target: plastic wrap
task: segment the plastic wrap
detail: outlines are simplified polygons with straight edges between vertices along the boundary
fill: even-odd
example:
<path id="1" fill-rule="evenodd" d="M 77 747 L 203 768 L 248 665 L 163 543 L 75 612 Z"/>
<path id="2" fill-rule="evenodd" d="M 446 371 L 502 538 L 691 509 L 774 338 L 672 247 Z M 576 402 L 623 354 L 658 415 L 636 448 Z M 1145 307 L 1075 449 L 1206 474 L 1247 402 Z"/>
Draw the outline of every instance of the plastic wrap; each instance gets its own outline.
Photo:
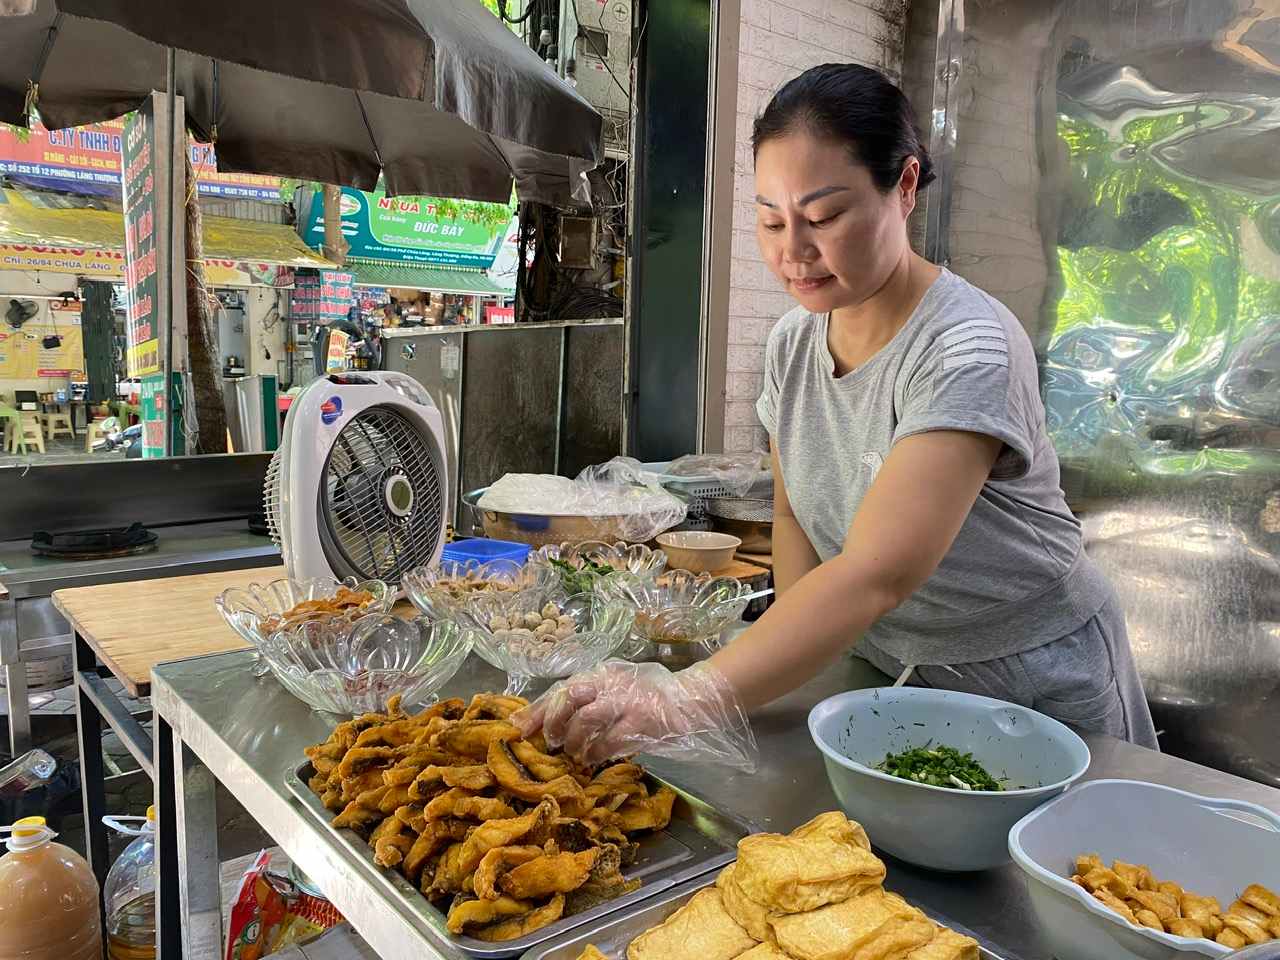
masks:
<path id="1" fill-rule="evenodd" d="M 657 663 L 633 663 L 611 660 L 556 684 L 535 702 L 512 717 L 527 736 L 541 728 L 550 748 L 561 748 L 587 765 L 641 753 L 689 762 L 712 762 L 754 772 L 758 748 L 746 714 L 729 681 L 709 662 L 703 661 L 676 673 Z"/>
<path id="2" fill-rule="evenodd" d="M 634 543 L 645 542 L 683 521 L 686 511 L 685 503 L 662 488 L 654 475 L 644 470 L 637 460 L 626 458 L 616 458 L 606 463 L 589 467 L 575 479 L 539 474 L 506 474 L 483 494 L 478 503 L 480 510 L 519 515 L 599 518 L 605 522 L 619 539 Z"/>
<path id="3" fill-rule="evenodd" d="M 700 481 L 712 480 L 723 489 L 726 496 L 742 498 L 746 497 L 772 499 L 772 472 L 768 455 L 757 452 L 731 454 L 704 454 L 684 456 L 672 462 L 665 470 L 666 478 L 687 478 Z"/>

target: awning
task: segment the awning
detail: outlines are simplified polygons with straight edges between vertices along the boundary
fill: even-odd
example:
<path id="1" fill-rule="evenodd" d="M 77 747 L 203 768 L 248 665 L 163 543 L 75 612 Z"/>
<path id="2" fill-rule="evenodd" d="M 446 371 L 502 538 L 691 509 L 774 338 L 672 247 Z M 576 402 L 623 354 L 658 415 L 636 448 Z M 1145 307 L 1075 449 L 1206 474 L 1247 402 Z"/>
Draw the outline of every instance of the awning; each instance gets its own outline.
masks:
<path id="1" fill-rule="evenodd" d="M 353 272 L 356 286 L 394 287 L 455 294 L 502 297 L 511 297 L 513 292 L 496 284 L 483 272 L 464 268 L 370 261 L 347 258 L 344 268 Z"/>
<path id="2" fill-rule="evenodd" d="M 0 268 L 54 271 L 106 277 L 123 276 L 125 263 L 123 216 L 110 208 L 40 206 L 13 189 L 0 190 Z M 203 222 L 203 240 L 210 285 L 279 284 L 279 268 L 335 269 L 335 265 L 305 246 L 291 227 L 285 225 L 205 215 Z"/>

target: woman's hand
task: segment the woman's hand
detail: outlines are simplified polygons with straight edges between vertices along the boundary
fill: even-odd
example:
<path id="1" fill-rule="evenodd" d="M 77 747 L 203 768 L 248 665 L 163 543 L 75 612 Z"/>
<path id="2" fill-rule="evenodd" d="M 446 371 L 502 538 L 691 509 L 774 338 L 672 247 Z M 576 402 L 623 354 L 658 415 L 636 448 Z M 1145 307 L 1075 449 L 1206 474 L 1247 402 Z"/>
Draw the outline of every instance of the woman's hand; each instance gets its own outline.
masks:
<path id="1" fill-rule="evenodd" d="M 734 690 L 714 667 L 705 662 L 675 673 L 656 663 L 635 664 L 612 660 L 556 684 L 538 700 L 511 718 L 527 737 L 541 728 L 548 744 L 591 766 L 609 759 L 641 753 L 677 759 L 720 763 L 753 771 L 757 744 Z"/>

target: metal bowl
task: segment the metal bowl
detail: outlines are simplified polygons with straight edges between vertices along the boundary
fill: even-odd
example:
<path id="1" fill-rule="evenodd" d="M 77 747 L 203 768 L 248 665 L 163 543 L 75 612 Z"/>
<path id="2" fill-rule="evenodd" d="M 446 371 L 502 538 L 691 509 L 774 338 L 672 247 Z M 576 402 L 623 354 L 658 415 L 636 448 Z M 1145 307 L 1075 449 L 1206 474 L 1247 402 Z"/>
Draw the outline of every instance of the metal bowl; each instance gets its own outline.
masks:
<path id="1" fill-rule="evenodd" d="M 593 593 L 568 595 L 558 588 L 558 581 L 554 586 L 546 584 L 512 593 L 483 593 L 475 595 L 457 612 L 458 622 L 476 633 L 475 650 L 482 658 L 508 675 L 507 693 L 521 693 L 532 681 L 559 679 L 593 666 L 612 655 L 627 638 L 635 616 L 634 608 L 623 602 Z M 549 604 L 554 604 L 566 627 L 572 624 L 573 634 L 557 639 L 543 639 L 522 633 L 516 624 L 534 616 L 544 619 L 543 612 Z M 523 629 L 533 630 L 531 618 Z"/>
<path id="2" fill-rule="evenodd" d="M 600 541 L 588 541 L 576 544 L 544 545 L 529 556 L 528 564 L 546 570 L 549 577 L 560 577 L 552 561 L 557 560 L 568 563 L 581 571 L 588 560 L 600 564 L 607 564 L 616 572 L 626 572 L 650 581 L 656 579 L 667 567 L 667 555 L 663 552 L 644 545 L 619 542 L 611 544 Z M 593 582 L 600 577 L 592 577 Z"/>
<path id="3" fill-rule="evenodd" d="M 333 598 L 341 587 L 371 593 L 374 598 L 359 609 L 358 614 L 385 613 L 393 607 L 396 597 L 390 585 L 380 580 L 357 581 L 353 576 L 340 581 L 334 578 L 298 579 L 283 577 L 262 584 L 252 583 L 245 587 L 228 588 L 214 599 L 215 606 L 226 623 L 243 639 L 261 653 L 270 633 L 291 624 L 285 620 L 301 603 Z M 312 617 L 327 616 L 323 613 L 308 615 L 304 613 L 288 618 L 293 623 Z M 260 676 L 267 671 L 261 660 L 255 671 Z"/>
<path id="4" fill-rule="evenodd" d="M 712 519 L 712 526 L 714 530 L 735 536 L 742 540 L 741 551 L 751 553 L 769 553 L 772 549 L 772 527 L 774 502 L 770 500 L 746 498 L 714 498 L 707 501 L 707 513 Z"/>
<path id="5" fill-rule="evenodd" d="M 670 666 L 683 667 L 706 657 L 720 646 L 720 636 L 726 627 L 740 619 L 747 605 L 751 587 L 734 578 L 675 570 L 655 582 L 622 572 L 605 578 L 598 589 L 603 595 L 620 599 L 635 608 L 636 614 L 628 643 L 619 653 L 627 659 L 653 659 Z"/>
<path id="6" fill-rule="evenodd" d="M 942 871 L 970 871 L 997 867 L 1009 861 L 1009 830 L 1025 815 L 1067 789 L 1089 767 L 1090 751 L 1082 739 L 1063 724 L 1036 711 L 991 698 L 931 688 L 900 687 L 858 690 L 832 696 L 812 709 L 808 723 L 812 739 L 821 752 L 832 787 L 845 813 L 862 823 L 881 849 L 907 862 Z M 968 791 L 938 787 L 898 778 L 874 768 L 886 755 L 929 744 L 949 746 L 972 755 L 991 775 L 1010 786 L 1001 792 Z"/>
<path id="7" fill-rule="evenodd" d="M 450 618 L 475 592 L 511 592 L 535 586 L 551 575 L 549 570 L 516 563 L 507 559 L 496 559 L 485 562 L 471 560 L 460 562 L 442 561 L 437 567 L 421 566 L 407 572 L 402 577 L 402 586 L 408 598 L 419 611 L 433 619 Z"/>
<path id="8" fill-rule="evenodd" d="M 261 651 L 273 674 L 288 691 L 317 710 L 345 715 L 381 711 L 392 696 L 400 695 L 405 706 L 429 702 L 462 665 L 477 639 L 474 632 L 453 621 L 431 621 L 422 616 L 408 621 L 381 612 L 358 617 L 340 615 L 307 620 L 269 635 Z"/>

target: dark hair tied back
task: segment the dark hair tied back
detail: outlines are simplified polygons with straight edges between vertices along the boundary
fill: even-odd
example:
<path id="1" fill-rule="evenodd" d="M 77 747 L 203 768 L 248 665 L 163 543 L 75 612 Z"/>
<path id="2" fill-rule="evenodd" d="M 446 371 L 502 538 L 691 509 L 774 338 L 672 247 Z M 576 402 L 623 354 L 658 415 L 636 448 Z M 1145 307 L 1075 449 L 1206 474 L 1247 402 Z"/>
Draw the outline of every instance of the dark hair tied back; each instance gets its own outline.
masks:
<path id="1" fill-rule="evenodd" d="M 848 145 L 856 161 L 867 167 L 876 186 L 887 193 L 899 182 L 906 158 L 915 156 L 920 164 L 919 190 L 935 180 L 933 165 L 916 124 L 914 112 L 902 90 L 877 70 L 857 64 L 823 64 L 810 69 L 781 87 L 754 123 L 752 142 L 754 156 L 765 142 L 801 129 Z"/>

